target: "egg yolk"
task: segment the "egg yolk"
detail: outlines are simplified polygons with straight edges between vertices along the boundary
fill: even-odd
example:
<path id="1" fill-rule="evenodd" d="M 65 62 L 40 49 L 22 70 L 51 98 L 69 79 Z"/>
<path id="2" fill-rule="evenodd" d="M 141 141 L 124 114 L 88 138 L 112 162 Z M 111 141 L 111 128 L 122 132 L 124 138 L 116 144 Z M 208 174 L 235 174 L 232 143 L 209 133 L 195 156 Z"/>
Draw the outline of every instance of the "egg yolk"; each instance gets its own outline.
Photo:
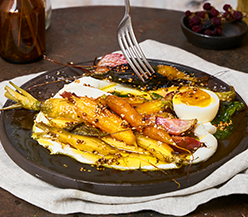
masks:
<path id="1" fill-rule="evenodd" d="M 206 92 L 200 89 L 196 88 L 193 88 L 186 91 L 178 93 L 175 97 L 175 101 L 174 102 L 182 103 L 190 106 L 207 107 L 209 104 L 210 106 L 211 100 L 212 100 L 210 95 Z"/>

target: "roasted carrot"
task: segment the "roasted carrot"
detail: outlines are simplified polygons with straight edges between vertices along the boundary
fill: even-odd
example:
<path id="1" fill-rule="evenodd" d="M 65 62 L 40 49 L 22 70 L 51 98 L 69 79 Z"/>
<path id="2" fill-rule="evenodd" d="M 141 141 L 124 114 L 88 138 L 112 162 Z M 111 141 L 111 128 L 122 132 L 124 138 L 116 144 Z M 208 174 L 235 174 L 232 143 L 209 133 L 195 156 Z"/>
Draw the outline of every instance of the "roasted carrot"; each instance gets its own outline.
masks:
<path id="1" fill-rule="evenodd" d="M 45 132 L 45 135 L 48 133 L 53 141 L 57 141 L 62 143 L 65 145 L 69 145 L 78 150 L 90 152 L 89 153 L 104 155 L 116 154 L 119 151 L 117 150 L 106 143 L 95 137 L 86 136 L 78 135 L 74 134 L 62 129 L 58 128 L 52 127 L 43 123 L 36 123 L 35 126 L 41 129 Z M 44 133 L 33 133 L 32 138 L 38 140 L 39 138 L 43 138 L 44 134 Z"/>
<path id="2" fill-rule="evenodd" d="M 137 112 L 143 115 L 148 115 L 160 112 L 163 112 L 167 107 L 171 108 L 172 106 L 171 102 L 166 100 L 161 99 L 159 100 L 153 100 L 142 103 L 138 105 L 136 105 L 136 108 L 135 108 Z"/>
<path id="3" fill-rule="evenodd" d="M 137 133 L 136 132 L 137 145 L 141 147 L 148 150 L 152 155 L 162 161 L 169 162 L 173 162 L 174 160 L 174 150 L 167 144 L 156 140 L 145 136 L 141 134 Z"/>
<path id="4" fill-rule="evenodd" d="M 175 145 L 175 143 L 172 139 L 171 137 L 163 128 L 154 126 L 148 126 L 144 128 L 143 133 L 144 135 L 148 136 L 153 139 L 155 139 L 162 142 L 173 145 Z"/>
<path id="5" fill-rule="evenodd" d="M 143 119 L 142 115 L 137 112 L 128 102 L 121 98 L 117 96 L 113 95 L 109 95 L 106 99 L 106 102 L 110 109 L 120 116 L 122 118 L 128 122 L 131 126 L 131 127 L 135 127 L 137 130 L 141 130 L 146 124 L 144 120 Z"/>
<path id="6" fill-rule="evenodd" d="M 154 126 L 150 126 L 148 125 L 152 123 L 149 123 L 144 120 L 142 115 L 137 112 L 134 108 L 123 99 L 119 97 L 113 95 L 109 95 L 106 99 L 107 104 L 110 108 L 112 110 L 119 115 L 131 125 L 131 126 L 137 128 L 135 129 L 141 132 L 142 131 L 147 136 L 165 143 L 170 144 L 175 144 L 171 137 L 170 136 L 164 129 L 160 129 Z"/>
<path id="7" fill-rule="evenodd" d="M 98 103 L 93 99 L 85 96 L 86 97 L 78 97 L 72 96 L 73 102 L 74 100 L 75 109 L 78 115 L 78 116 L 104 131 L 105 132 L 109 132 L 112 137 L 125 142 L 125 143 L 130 145 L 134 145 L 136 144 L 136 140 L 135 136 L 132 131 L 128 126 L 128 123 L 127 123 L 121 119 L 121 118 L 114 114 L 105 107 Z"/>

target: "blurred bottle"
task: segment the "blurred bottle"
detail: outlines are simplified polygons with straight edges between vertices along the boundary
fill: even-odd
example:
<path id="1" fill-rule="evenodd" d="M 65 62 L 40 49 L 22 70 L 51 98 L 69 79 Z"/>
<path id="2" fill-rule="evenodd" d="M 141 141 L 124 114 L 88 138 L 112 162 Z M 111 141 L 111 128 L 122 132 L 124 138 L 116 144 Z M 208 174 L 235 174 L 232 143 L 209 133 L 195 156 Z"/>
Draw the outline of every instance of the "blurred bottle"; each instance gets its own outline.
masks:
<path id="1" fill-rule="evenodd" d="M 44 0 L 45 8 L 45 25 L 47 30 L 48 28 L 49 27 L 51 23 L 52 9 L 51 0 Z"/>
<path id="2" fill-rule="evenodd" d="M 45 8 L 43 0 L 0 0 L 0 53 L 1 57 L 7 61 L 14 63 L 27 63 L 35 61 L 42 59 L 46 49 L 45 24 Z"/>
<path id="3" fill-rule="evenodd" d="M 241 11 L 246 14 L 248 15 L 248 0 L 238 0 L 237 9 L 237 10 Z M 246 17 L 242 19 L 245 21 L 248 25 L 248 18 Z"/>

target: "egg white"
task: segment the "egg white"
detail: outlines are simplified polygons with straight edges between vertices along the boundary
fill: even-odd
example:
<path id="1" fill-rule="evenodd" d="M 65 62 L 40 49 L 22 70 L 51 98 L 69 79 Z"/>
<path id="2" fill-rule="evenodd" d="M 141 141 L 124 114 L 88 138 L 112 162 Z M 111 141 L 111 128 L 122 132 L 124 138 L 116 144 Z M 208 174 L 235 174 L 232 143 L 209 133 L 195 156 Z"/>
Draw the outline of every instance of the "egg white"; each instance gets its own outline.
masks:
<path id="1" fill-rule="evenodd" d="M 173 107 L 176 114 L 179 118 L 190 119 L 195 119 L 195 118 L 203 123 L 209 122 L 213 120 L 215 117 L 218 111 L 219 107 L 219 99 L 217 95 L 214 92 L 204 89 L 201 90 L 207 93 L 208 93 L 211 98 L 211 100 L 210 104 L 204 107 L 198 106 L 194 106 L 185 104 L 176 98 L 176 94 L 175 97 L 173 99 Z M 187 88 L 186 90 L 183 91 L 187 91 Z M 180 93 L 181 92 L 177 93 L 180 94 Z"/>
<path id="2" fill-rule="evenodd" d="M 194 130 L 194 134 L 199 138 L 200 142 L 204 143 L 204 146 L 199 148 L 195 151 L 191 157 L 191 161 L 192 160 L 194 164 L 197 163 L 204 161 L 208 159 L 216 152 L 218 145 L 218 141 L 212 134 L 216 132 L 216 127 L 214 126 L 209 122 L 205 124 L 202 124 L 199 120 Z"/>
<path id="3" fill-rule="evenodd" d="M 115 83 L 100 80 L 89 77 L 82 77 L 76 81 L 64 86 L 54 97 L 57 98 L 61 98 L 60 94 L 61 94 L 65 91 L 74 93 L 79 96 L 86 96 L 96 98 L 110 93 L 108 93 L 99 89 L 104 89 L 108 90 L 110 88 L 104 88 L 110 85 L 115 85 Z M 194 131 L 195 135 L 206 145 L 206 147 L 202 147 L 197 150 L 191 157 L 191 163 L 198 163 L 206 160 L 213 155 L 217 148 L 218 142 L 212 134 L 216 131 L 215 127 L 208 122 L 203 124 L 199 121 Z M 50 150 L 51 154 L 62 154 L 67 155 L 73 158 L 82 163 L 90 164 L 94 164 L 96 162 L 91 161 L 83 156 L 82 152 L 78 151 L 67 146 L 63 146 L 58 142 L 53 141 L 49 139 L 38 140 L 39 144 Z M 173 163 L 169 163 L 167 164 L 162 164 L 158 165 L 158 169 L 175 169 L 179 167 Z M 41 112 L 37 115 L 36 122 L 41 122 L 48 123 L 48 122 L 43 113 Z M 143 166 L 141 169 L 154 170 L 154 166 Z M 121 169 L 128 169 L 114 164 L 112 168 Z M 41 130 L 34 125 L 33 130 L 35 132 L 41 132 Z M 128 168 L 131 169 L 138 169 L 136 168 Z M 118 84 L 116 87 L 118 91 Z"/>

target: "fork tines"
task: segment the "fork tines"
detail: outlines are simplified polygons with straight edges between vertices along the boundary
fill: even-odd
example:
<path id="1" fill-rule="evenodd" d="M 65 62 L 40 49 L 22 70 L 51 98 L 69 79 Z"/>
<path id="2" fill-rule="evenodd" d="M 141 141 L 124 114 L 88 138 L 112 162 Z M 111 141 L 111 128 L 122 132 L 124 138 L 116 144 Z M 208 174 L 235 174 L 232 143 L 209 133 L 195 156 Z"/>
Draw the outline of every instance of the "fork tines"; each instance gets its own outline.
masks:
<path id="1" fill-rule="evenodd" d="M 129 16 L 125 21 L 124 25 L 121 26 L 118 30 L 118 41 L 122 51 L 128 62 L 131 67 L 137 75 L 143 82 L 151 76 L 154 72 L 154 70 L 149 63 L 146 58 L 135 37 L 131 22 L 131 17 Z"/>

